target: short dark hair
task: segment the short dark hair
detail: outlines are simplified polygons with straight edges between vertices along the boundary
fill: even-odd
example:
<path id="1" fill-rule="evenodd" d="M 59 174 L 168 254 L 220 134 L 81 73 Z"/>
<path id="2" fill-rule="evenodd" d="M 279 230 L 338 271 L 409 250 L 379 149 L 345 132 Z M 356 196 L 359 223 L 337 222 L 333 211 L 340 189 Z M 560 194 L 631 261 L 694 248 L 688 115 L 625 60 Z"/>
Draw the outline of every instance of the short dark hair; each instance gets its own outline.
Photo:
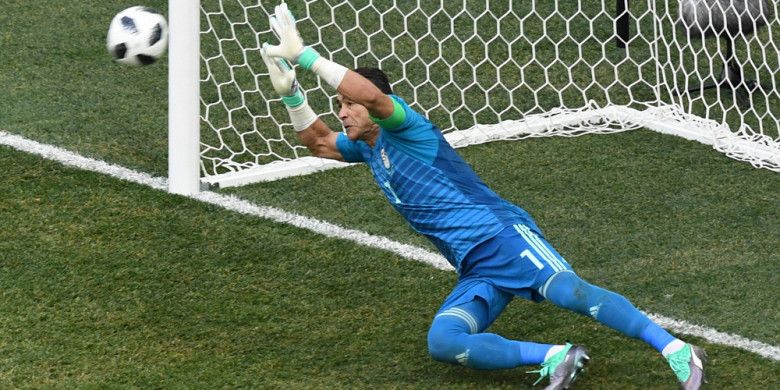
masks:
<path id="1" fill-rule="evenodd" d="M 365 67 L 361 67 L 354 70 L 357 73 L 364 77 L 370 81 L 376 86 L 385 94 L 393 94 L 387 75 L 381 70 L 377 68 Z"/>

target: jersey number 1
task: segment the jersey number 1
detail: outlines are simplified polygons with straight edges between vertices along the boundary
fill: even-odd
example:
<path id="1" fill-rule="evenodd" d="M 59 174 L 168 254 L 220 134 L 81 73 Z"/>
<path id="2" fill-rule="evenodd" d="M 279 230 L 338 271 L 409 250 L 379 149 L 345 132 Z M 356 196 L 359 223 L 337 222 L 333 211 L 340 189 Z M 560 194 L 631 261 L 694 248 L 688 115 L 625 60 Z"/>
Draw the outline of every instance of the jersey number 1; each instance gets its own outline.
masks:
<path id="1" fill-rule="evenodd" d="M 528 258 L 537 268 L 541 270 L 544 266 L 543 265 L 535 255 L 528 249 L 526 249 L 519 255 L 524 258 Z"/>

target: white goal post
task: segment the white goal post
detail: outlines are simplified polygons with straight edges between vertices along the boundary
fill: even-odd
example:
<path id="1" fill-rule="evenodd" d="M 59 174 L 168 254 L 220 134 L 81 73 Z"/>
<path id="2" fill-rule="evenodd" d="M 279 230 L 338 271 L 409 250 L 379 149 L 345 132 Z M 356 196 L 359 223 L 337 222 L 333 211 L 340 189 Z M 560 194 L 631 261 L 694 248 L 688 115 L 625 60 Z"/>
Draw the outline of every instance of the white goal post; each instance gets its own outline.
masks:
<path id="1" fill-rule="evenodd" d="M 390 77 L 394 91 L 439 126 L 450 143 L 457 147 L 499 140 L 616 132 L 644 128 L 706 143 L 729 156 L 761 168 L 780 172 L 780 19 L 776 0 L 574 0 L 570 1 L 514 0 L 403 1 L 385 0 L 287 0 L 306 44 L 347 67 L 369 66 L 382 68 Z M 313 157 L 299 144 L 279 97 L 274 93 L 259 53 L 263 41 L 275 42 L 267 20 L 278 1 L 204 0 L 170 0 L 170 75 L 169 176 L 172 193 L 193 193 L 204 183 L 223 188 L 346 165 Z M 332 89 L 308 72 L 297 72 L 312 108 L 334 129 L 339 128 Z"/>
<path id="2" fill-rule="evenodd" d="M 200 7 L 198 1 L 178 0 L 171 0 L 169 6 L 169 96 L 168 113 L 169 119 L 168 154 L 169 192 L 180 194 L 193 194 L 199 192 L 200 188 L 200 66 Z"/>

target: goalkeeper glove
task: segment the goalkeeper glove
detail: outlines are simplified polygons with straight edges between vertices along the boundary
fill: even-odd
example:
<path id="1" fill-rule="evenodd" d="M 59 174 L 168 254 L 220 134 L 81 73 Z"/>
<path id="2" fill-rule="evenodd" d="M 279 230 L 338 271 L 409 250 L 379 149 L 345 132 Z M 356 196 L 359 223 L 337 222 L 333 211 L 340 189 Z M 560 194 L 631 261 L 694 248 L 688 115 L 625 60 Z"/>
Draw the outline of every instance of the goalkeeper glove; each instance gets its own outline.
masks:
<path id="1" fill-rule="evenodd" d="M 296 72 L 286 60 L 281 58 L 272 58 L 268 52 L 269 45 L 266 42 L 261 49 L 261 55 L 268 69 L 270 78 L 275 91 L 281 96 L 286 106 L 291 107 L 296 107 L 305 102 L 305 98 L 296 79 Z"/>
<path id="2" fill-rule="evenodd" d="M 303 131 L 314 123 L 318 118 L 308 104 L 297 80 L 295 70 L 285 59 L 277 58 L 273 58 L 267 53 L 268 45 L 264 44 L 261 50 L 261 55 L 268 69 L 270 78 L 275 91 L 281 96 L 290 116 L 293 126 L 297 132 Z"/>
<path id="3" fill-rule="evenodd" d="M 286 2 L 276 6 L 274 10 L 274 14 L 269 17 L 270 24 L 273 31 L 279 40 L 279 45 L 271 45 L 267 46 L 267 52 L 270 56 L 283 58 L 293 63 L 295 63 L 299 56 L 304 50 L 303 41 L 295 25 L 295 19 L 288 9 Z"/>
<path id="4" fill-rule="evenodd" d="M 269 19 L 270 24 L 279 41 L 279 45 L 268 45 L 266 50 L 269 56 L 283 58 L 292 63 L 297 63 L 305 69 L 312 71 L 337 90 L 347 72 L 347 68 L 321 57 L 313 48 L 303 45 L 303 41 L 295 25 L 295 20 L 285 2 L 275 7 L 274 14 Z"/>

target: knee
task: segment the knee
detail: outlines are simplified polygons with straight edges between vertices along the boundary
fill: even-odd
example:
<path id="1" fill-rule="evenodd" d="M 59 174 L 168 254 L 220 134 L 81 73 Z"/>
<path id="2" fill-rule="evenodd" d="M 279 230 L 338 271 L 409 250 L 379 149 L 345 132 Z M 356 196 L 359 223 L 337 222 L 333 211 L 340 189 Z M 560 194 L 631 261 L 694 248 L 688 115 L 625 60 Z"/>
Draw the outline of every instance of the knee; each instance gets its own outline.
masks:
<path id="1" fill-rule="evenodd" d="M 466 350 L 463 339 L 469 335 L 465 330 L 450 321 L 438 317 L 434 322 L 429 330 L 427 340 L 429 354 L 433 359 L 437 361 L 455 364 L 459 363 L 458 356 L 462 355 Z"/>
<path id="2" fill-rule="evenodd" d="M 428 334 L 428 352 L 431 357 L 432 358 L 437 361 L 449 363 L 457 363 L 456 356 L 460 353 L 462 353 L 454 342 L 452 338 L 446 336 L 441 332 L 432 327 Z"/>
<path id="3" fill-rule="evenodd" d="M 601 297 L 594 297 L 594 290 L 591 285 L 584 281 L 576 274 L 572 272 L 562 272 L 553 276 L 548 285 L 546 291 L 546 298 L 556 305 L 583 314 L 587 315 L 590 306 L 588 302 Z"/>
<path id="4" fill-rule="evenodd" d="M 432 359 L 442 362 L 446 362 L 451 363 L 454 357 L 453 353 L 453 349 L 451 343 L 444 338 L 436 336 L 432 336 L 429 331 L 428 340 L 428 352 Z"/>

